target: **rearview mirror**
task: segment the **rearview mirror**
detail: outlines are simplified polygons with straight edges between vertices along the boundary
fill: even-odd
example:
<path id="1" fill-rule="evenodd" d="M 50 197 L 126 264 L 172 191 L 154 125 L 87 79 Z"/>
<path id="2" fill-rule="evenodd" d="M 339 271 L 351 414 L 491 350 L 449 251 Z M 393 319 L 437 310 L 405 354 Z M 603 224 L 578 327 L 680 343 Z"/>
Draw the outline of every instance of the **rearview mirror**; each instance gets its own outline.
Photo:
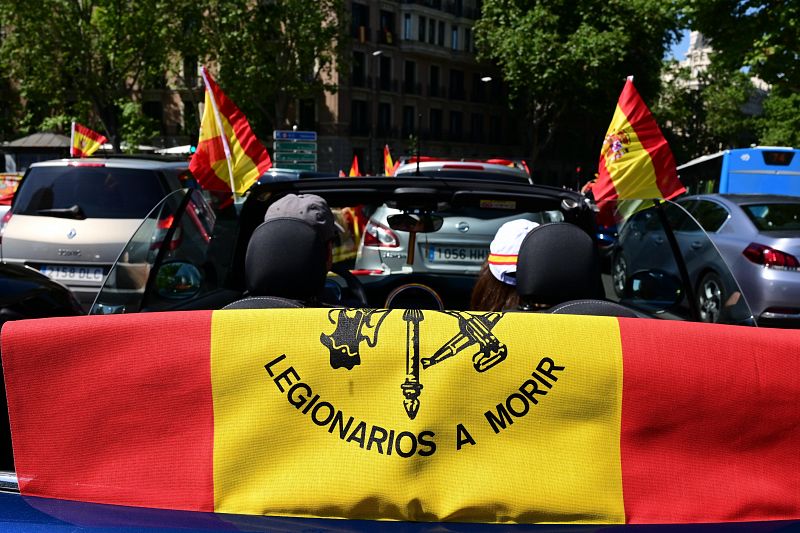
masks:
<path id="1" fill-rule="evenodd" d="M 182 261 L 171 261 L 163 264 L 158 270 L 155 281 L 158 295 L 163 298 L 177 300 L 190 298 L 196 295 L 200 290 L 202 282 L 202 276 L 198 268 L 194 265 L 190 263 Z"/>
<path id="2" fill-rule="evenodd" d="M 443 224 L 443 217 L 437 215 L 427 214 L 418 214 L 402 213 L 387 216 L 387 221 L 390 227 L 395 230 L 408 232 L 421 233 L 427 233 L 439 231 Z"/>

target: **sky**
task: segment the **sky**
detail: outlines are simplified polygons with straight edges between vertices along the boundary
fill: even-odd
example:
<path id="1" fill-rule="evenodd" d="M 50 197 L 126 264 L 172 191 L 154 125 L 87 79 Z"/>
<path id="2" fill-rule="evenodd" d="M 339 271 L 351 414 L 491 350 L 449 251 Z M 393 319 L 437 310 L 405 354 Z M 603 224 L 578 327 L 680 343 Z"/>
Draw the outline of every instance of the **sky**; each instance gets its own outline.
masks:
<path id="1" fill-rule="evenodd" d="M 672 46 L 667 55 L 667 59 L 673 58 L 679 60 L 679 61 L 685 59 L 686 54 L 688 50 L 690 42 L 690 30 L 684 30 L 682 34 L 679 42 Z"/>

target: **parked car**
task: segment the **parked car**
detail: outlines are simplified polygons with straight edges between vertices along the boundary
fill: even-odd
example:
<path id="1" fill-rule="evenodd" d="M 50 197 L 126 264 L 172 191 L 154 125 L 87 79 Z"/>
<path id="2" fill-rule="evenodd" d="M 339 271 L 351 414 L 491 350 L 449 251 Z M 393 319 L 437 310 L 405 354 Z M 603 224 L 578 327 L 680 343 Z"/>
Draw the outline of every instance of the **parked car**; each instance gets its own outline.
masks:
<path id="1" fill-rule="evenodd" d="M 431 158 L 422 158 L 417 162 L 416 157 L 398 166 L 394 176 L 424 175 L 441 178 L 458 178 L 521 181 L 533 184 L 533 181 L 527 169 L 522 163 L 509 160 L 492 159 L 488 160 L 451 160 Z"/>
<path id="2" fill-rule="evenodd" d="M 0 262 L 0 329 L 5 322 L 12 320 L 58 316 L 77 316 L 83 314 L 83 310 L 73 294 L 63 285 L 51 279 L 32 268 L 22 265 Z"/>
<path id="3" fill-rule="evenodd" d="M 5 262 L 32 267 L 54 280 L 63 283 L 73 291 L 83 306 L 88 309 L 122 248 L 147 214 L 166 194 L 183 187 L 188 168 L 186 161 L 134 158 L 65 159 L 35 163 L 28 169 L 17 190 L 12 207 L 0 221 L 0 256 Z"/>

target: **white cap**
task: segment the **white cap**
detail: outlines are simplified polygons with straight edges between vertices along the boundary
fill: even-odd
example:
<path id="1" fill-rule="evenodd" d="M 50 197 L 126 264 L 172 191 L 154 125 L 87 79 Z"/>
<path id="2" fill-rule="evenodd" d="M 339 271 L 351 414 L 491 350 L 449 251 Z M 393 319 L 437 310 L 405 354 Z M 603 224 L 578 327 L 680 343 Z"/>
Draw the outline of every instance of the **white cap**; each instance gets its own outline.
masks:
<path id="1" fill-rule="evenodd" d="M 517 259 L 521 244 L 528 232 L 539 225 L 539 223 L 524 219 L 518 219 L 507 222 L 500 227 L 490 245 L 490 254 L 488 260 L 490 270 L 496 279 L 510 285 L 516 285 L 516 279 Z"/>

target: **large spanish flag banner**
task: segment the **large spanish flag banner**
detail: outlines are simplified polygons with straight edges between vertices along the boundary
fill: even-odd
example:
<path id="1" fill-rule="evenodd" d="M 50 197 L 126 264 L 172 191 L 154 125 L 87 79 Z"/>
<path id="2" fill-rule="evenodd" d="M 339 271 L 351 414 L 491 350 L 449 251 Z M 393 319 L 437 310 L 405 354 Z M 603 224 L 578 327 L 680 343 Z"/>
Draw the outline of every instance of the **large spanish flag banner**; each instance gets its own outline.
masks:
<path id="1" fill-rule="evenodd" d="M 614 200 L 645 199 L 670 199 L 686 191 L 678 179 L 675 160 L 667 142 L 654 118 L 634 86 L 632 77 L 628 77 L 619 99 L 600 152 L 597 181 L 592 190 L 596 202 L 600 206 Z"/>
<path id="2" fill-rule="evenodd" d="M 680 523 L 800 519 L 800 332 L 652 320 L 513 313 L 480 313 L 407 310 L 293 309 L 208 311 L 31 320 L 7 323 L 3 329 L 2 352 L 17 473 L 22 494 L 110 504 L 243 514 L 432 521 L 588 523 Z"/>
<path id="3" fill-rule="evenodd" d="M 273 165 L 267 151 L 254 134 L 245 116 L 239 109 L 222 91 L 204 67 L 202 73 L 205 85 L 205 100 L 197 149 L 192 157 L 189 169 L 204 189 L 213 190 L 229 190 L 241 196 L 267 170 Z"/>
<path id="4" fill-rule="evenodd" d="M 101 134 L 87 127 L 72 121 L 70 147 L 70 157 L 88 157 L 98 150 L 108 139 Z"/>

